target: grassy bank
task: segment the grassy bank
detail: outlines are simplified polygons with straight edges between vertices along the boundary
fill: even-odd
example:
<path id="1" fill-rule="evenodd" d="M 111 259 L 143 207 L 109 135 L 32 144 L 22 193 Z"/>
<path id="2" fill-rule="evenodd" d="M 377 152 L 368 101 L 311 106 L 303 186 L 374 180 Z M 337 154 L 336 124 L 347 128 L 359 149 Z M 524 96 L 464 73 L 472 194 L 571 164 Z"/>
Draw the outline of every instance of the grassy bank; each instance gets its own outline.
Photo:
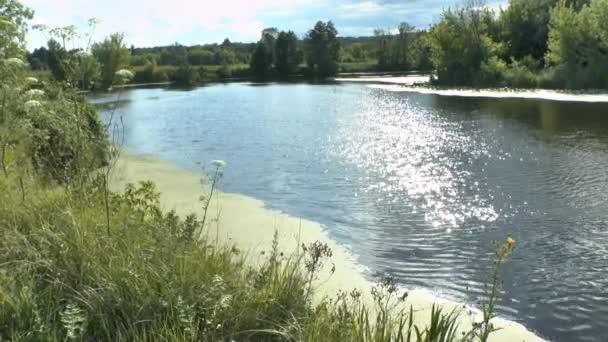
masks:
<path id="1" fill-rule="evenodd" d="M 458 318 L 462 312 L 454 307 L 433 306 L 430 311 L 419 311 L 408 305 L 406 292 L 398 289 L 389 277 L 370 289 L 354 289 L 315 297 L 331 269 L 334 254 L 331 247 L 322 241 L 307 241 L 293 253 L 288 253 L 277 233 L 254 263 L 249 262 L 253 256 L 227 240 L 218 242 L 213 233 L 215 225 L 211 215 L 206 218 L 179 215 L 174 211 L 162 210 L 160 196 L 151 182 L 128 185 L 123 192 L 106 193 L 102 174 L 75 188 L 54 185 L 41 181 L 35 175 L 23 177 L 9 167 L 8 176 L 0 177 L 0 266 L 0 337 L 7 340 L 178 340 L 210 340 L 400 341 L 409 336 L 412 341 L 456 341 L 466 334 L 473 340 L 483 340 L 484 329 L 461 326 Z M 254 219 L 251 227 L 241 221 L 241 229 L 257 233 Z M 512 248 L 506 242 L 498 254 L 506 257 Z"/>
<path id="2" fill-rule="evenodd" d="M 134 74 L 133 82 L 137 84 L 148 84 L 168 82 L 185 85 L 193 85 L 197 84 L 222 81 L 255 79 L 248 64 L 230 64 L 228 65 L 215 65 L 185 66 L 181 67 L 170 65 L 157 66 L 153 65 L 141 66 L 134 66 L 130 68 Z M 377 62 L 374 60 L 368 60 L 363 62 L 345 62 L 339 64 L 339 72 L 344 73 L 378 72 Z M 302 64 L 296 74 L 290 75 L 289 79 L 301 79 L 314 78 L 307 69 L 306 65 Z M 286 78 L 271 73 L 264 80 L 281 80 Z"/>

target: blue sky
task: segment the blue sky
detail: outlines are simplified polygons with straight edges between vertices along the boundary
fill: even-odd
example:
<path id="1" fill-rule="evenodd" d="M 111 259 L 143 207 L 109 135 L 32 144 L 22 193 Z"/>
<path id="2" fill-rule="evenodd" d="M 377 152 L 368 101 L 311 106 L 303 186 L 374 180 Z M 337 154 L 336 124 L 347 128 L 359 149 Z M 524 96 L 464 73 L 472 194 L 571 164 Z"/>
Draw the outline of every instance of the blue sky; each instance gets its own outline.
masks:
<path id="1" fill-rule="evenodd" d="M 425 28 L 438 19 L 442 9 L 460 4 L 462 0 L 222 0 L 218 1 L 192 0 L 21 0 L 35 11 L 34 24 L 44 24 L 51 27 L 58 26 L 75 25 L 84 30 L 88 18 L 95 17 L 101 21 L 94 35 L 97 41 L 112 32 L 124 32 L 128 43 L 137 46 L 167 45 L 177 42 L 187 45 L 220 42 L 227 37 L 234 41 L 256 41 L 264 27 L 274 26 L 280 29 L 291 29 L 301 36 L 318 20 L 333 20 L 341 36 L 371 35 L 374 29 L 395 27 L 403 20 L 419 28 Z M 28 37 L 28 48 L 43 46 L 48 38 L 38 32 L 31 32 Z M 504 5 L 507 0 L 488 0 L 487 4 L 492 7 Z"/>

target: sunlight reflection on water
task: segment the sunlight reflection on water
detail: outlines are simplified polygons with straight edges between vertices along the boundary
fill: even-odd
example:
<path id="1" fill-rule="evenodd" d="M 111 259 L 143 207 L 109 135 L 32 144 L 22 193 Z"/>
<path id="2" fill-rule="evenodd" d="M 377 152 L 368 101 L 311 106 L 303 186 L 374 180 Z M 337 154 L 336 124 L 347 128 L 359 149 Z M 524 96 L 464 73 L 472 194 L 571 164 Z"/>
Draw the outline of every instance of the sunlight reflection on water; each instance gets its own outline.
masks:
<path id="1" fill-rule="evenodd" d="M 479 196 L 480 188 L 479 181 L 475 179 L 473 173 L 467 170 L 467 165 L 473 164 L 479 156 L 487 153 L 483 145 L 464 133 L 458 123 L 447 122 L 416 104 L 395 102 L 383 96 L 377 96 L 368 100 L 361 106 L 362 112 L 358 119 L 341 128 L 338 135 L 342 138 L 338 152 L 341 157 L 372 173 L 377 181 L 368 184 L 367 191 L 384 191 L 387 195 L 386 204 L 394 204 L 400 201 L 414 202 L 412 209 L 424 211 L 426 220 L 436 227 L 453 228 L 473 219 L 489 222 L 495 221 L 498 215 L 491 203 Z"/>

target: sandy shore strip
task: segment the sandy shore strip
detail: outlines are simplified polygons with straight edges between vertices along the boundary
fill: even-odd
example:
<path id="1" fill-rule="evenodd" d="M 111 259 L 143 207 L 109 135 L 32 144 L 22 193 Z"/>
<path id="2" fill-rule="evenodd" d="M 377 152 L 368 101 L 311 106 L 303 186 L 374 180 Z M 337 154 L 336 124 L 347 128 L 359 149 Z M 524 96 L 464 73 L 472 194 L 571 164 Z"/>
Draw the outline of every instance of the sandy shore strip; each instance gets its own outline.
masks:
<path id="1" fill-rule="evenodd" d="M 248 254 L 248 261 L 255 263 L 264 258 L 263 252 L 267 252 L 270 248 L 275 230 L 279 233 L 279 249 L 287 254 L 296 252 L 301 244 L 319 240 L 325 242 L 332 248 L 333 254 L 332 261 L 335 265 L 335 273 L 330 275 L 331 265 L 325 267 L 315 285 L 317 298 L 335 295 L 339 289 L 347 291 L 356 288 L 367 294 L 373 285 L 364 277 L 365 269 L 358 264 L 348 249 L 332 240 L 323 226 L 315 222 L 290 216 L 284 213 L 266 208 L 263 202 L 240 194 L 217 192 L 207 215 L 213 219 L 208 228 L 207 233 L 212 242 L 216 237 L 220 243 L 232 244 Z M 175 210 L 177 214 L 183 217 L 192 213 L 202 216 L 202 205 L 198 198 L 205 192 L 201 181 L 202 175 L 178 167 L 150 156 L 135 155 L 129 152 L 123 152 L 112 172 L 110 186 L 113 191 L 122 191 L 126 184 L 149 180 L 153 181 L 161 193 L 161 206 L 163 210 Z M 432 304 L 439 304 L 448 310 L 456 308 L 462 311 L 459 320 L 460 328 L 468 330 L 473 322 L 480 320 L 480 312 L 473 308 L 439 298 L 425 290 L 412 290 L 405 303 L 406 307 L 412 306 L 415 312 L 415 322 L 420 325 L 428 323 Z M 492 321 L 500 330 L 490 335 L 490 341 L 498 342 L 525 341 L 544 341 L 520 324 L 510 321 L 497 318 Z"/>
<path id="2" fill-rule="evenodd" d="M 395 92 L 412 92 L 424 94 L 431 94 L 443 96 L 470 97 L 504 98 L 539 99 L 546 100 L 572 102 L 586 102 L 593 103 L 608 102 L 608 93 L 585 93 L 563 92 L 559 91 L 542 89 L 528 90 L 519 89 L 515 90 L 499 89 L 482 89 L 478 90 L 472 89 L 439 89 L 422 86 L 411 87 L 412 83 L 406 84 L 401 82 L 401 85 L 393 84 L 370 84 L 369 87 Z"/>
<path id="3" fill-rule="evenodd" d="M 372 76 L 364 77 L 366 76 L 358 77 L 337 77 L 332 80 L 340 82 L 371 83 L 387 84 L 402 85 L 406 85 L 423 84 L 429 82 L 429 75 L 409 75 L 405 76 Z"/>

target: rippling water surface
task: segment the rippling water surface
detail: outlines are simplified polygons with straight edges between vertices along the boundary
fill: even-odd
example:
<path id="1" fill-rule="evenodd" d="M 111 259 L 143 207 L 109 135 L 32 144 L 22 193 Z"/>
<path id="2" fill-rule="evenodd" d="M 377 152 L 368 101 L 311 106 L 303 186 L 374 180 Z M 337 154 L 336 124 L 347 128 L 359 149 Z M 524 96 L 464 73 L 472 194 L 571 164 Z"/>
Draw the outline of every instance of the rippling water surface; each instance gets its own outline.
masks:
<path id="1" fill-rule="evenodd" d="M 334 85 L 283 84 L 263 85 L 231 84 L 205 87 L 189 91 L 150 89 L 128 91 L 121 95 L 115 117 L 123 117 L 126 146 L 138 152 L 151 153 L 191 169 L 197 169 L 196 161 L 227 160 L 223 189 L 264 199 L 269 206 L 323 223 L 338 241 L 352 248 L 353 253 L 372 270 L 370 278 L 377 274 L 393 274 L 405 287 L 424 287 L 456 300 L 477 303 L 493 257 L 492 241 L 511 235 L 517 240 L 517 249 L 504 271 L 504 292 L 500 315 L 514 319 L 553 341 L 606 341 L 608 314 L 608 104 L 519 99 L 455 97 L 389 91 L 360 85 Z M 116 101 L 116 93 L 92 98 L 97 103 Z M 103 115 L 107 119 L 110 110 L 106 106 Z"/>

